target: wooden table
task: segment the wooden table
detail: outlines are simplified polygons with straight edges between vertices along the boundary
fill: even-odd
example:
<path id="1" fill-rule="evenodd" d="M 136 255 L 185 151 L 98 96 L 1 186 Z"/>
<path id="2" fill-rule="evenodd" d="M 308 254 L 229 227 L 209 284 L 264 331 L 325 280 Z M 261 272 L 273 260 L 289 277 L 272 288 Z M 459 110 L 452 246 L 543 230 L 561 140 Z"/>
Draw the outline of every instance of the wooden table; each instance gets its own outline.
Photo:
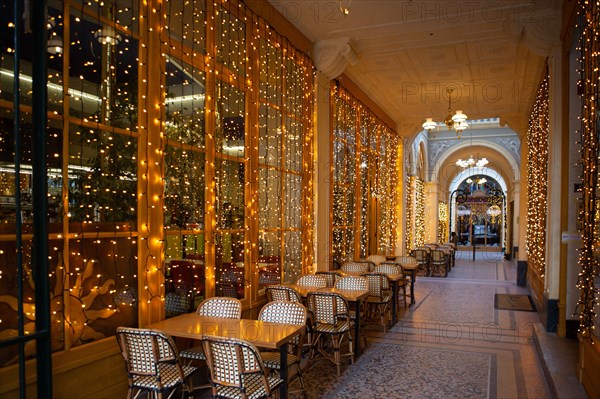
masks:
<path id="1" fill-rule="evenodd" d="M 349 290 L 334 288 L 322 288 L 317 291 L 324 292 L 335 293 L 341 295 L 346 301 L 351 302 L 355 304 L 356 313 L 355 330 L 355 354 L 357 357 L 360 353 L 360 323 L 361 317 L 360 313 L 361 303 L 362 300 L 368 297 L 370 291 L 366 290 Z"/>
<path id="2" fill-rule="evenodd" d="M 280 388 L 281 398 L 288 398 L 288 381 L 287 358 L 289 341 L 303 330 L 305 326 L 274 323 L 245 319 L 231 319 L 200 316 L 195 313 L 189 313 L 150 324 L 145 327 L 162 331 L 172 336 L 193 339 L 200 339 L 205 335 L 242 339 L 251 343 L 258 347 L 273 349 L 279 349 L 281 365 L 280 375 L 283 382 Z"/>
<path id="3" fill-rule="evenodd" d="M 322 289 L 322 287 L 301 286 L 296 284 L 288 283 L 287 283 L 282 284 L 282 285 L 295 290 L 301 297 L 301 298 L 306 299 L 309 292 L 313 292 L 318 291 Z"/>
<path id="4" fill-rule="evenodd" d="M 415 303 L 414 288 L 414 286 L 418 269 L 418 264 L 415 258 L 413 261 L 409 262 L 398 262 L 402 267 L 405 272 L 409 272 L 411 275 L 411 285 L 410 289 L 411 299 L 411 306 Z"/>

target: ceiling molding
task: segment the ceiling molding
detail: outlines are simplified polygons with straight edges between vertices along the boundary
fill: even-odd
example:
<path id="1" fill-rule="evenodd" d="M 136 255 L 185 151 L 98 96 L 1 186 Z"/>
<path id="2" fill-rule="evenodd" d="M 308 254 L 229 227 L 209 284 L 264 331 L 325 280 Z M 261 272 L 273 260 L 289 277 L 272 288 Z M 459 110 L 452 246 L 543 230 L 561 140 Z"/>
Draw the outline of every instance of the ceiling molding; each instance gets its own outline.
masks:
<path id="1" fill-rule="evenodd" d="M 313 60 L 316 68 L 330 79 L 334 79 L 340 76 L 344 71 L 348 64 L 354 65 L 358 63 L 358 55 L 350 38 L 345 38 L 322 40 L 314 44 L 313 49 Z"/>

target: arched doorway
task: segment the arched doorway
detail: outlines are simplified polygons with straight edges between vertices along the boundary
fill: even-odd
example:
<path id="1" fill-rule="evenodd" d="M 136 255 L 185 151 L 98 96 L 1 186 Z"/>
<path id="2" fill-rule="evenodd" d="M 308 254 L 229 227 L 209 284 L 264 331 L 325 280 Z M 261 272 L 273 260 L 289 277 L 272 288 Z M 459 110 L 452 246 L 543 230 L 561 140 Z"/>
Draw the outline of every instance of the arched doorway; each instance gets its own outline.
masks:
<path id="1" fill-rule="evenodd" d="M 503 186 L 499 181 L 480 170 L 474 171 L 474 173 L 463 178 L 452 192 L 449 201 L 451 209 L 450 230 L 455 232 L 458 236 L 458 246 L 470 248 L 474 245 L 479 248 L 488 251 L 504 251 L 506 244 L 507 220 L 506 198 Z"/>

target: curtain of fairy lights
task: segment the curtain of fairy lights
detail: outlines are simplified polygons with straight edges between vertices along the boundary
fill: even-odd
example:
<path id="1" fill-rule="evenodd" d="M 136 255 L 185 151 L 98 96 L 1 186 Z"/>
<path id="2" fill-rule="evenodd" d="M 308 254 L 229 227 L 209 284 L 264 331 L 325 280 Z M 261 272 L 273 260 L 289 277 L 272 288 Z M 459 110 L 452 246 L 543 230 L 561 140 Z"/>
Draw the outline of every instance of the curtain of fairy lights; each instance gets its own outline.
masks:
<path id="1" fill-rule="evenodd" d="M 375 189 L 380 206 L 378 229 L 379 233 L 377 246 L 379 253 L 394 253 L 398 217 L 397 212 L 397 206 L 396 190 L 399 183 L 396 164 L 398 145 L 398 141 L 397 137 L 392 130 L 381 124 L 379 125 L 380 135 L 380 151 L 377 181 Z"/>
<path id="2" fill-rule="evenodd" d="M 137 318 L 137 195 L 137 96 L 138 12 L 135 0 L 108 4 L 72 1 L 67 3 L 53 2 L 48 6 L 48 115 L 47 138 L 49 248 L 52 321 L 52 349 L 56 352 L 112 335 L 118 325 L 135 325 Z M 12 30 L 10 3 L 4 1 L 0 14 L 0 23 L 3 31 L 0 35 L 1 124 L 0 137 L 0 189 L 3 203 L 14 203 L 15 192 L 6 191 L 4 184 L 15 176 L 10 137 L 12 85 L 12 75 L 4 72 L 12 68 L 13 54 L 9 40 L 13 35 L 3 30 Z M 24 150 L 20 156 L 23 169 L 21 176 L 21 219 L 27 233 L 32 218 L 30 174 L 31 114 L 31 55 L 26 50 L 21 61 L 21 121 Z M 14 277 L 15 261 L 15 240 L 7 228 L 15 223 L 16 215 L 2 206 L 0 224 L 5 227 L 0 233 L 0 304 L 16 311 L 17 302 Z M 35 322 L 33 299 L 34 282 L 31 277 L 31 240 L 23 239 L 26 330 Z M 7 337 L 14 335 L 17 316 L 0 317 L 0 335 Z M 15 354 L 3 349 L 0 353 L 0 365 L 13 362 Z M 26 348 L 26 356 L 31 357 L 36 350 L 33 340 Z M 25 32 L 24 41 L 31 37 Z"/>
<path id="3" fill-rule="evenodd" d="M 250 11 L 243 2 L 218 1 L 207 5 L 204 1 L 170 2 L 165 4 L 163 45 L 166 59 L 165 128 L 167 138 L 165 153 L 165 198 L 164 221 L 166 231 L 167 285 L 167 305 L 180 310 L 181 296 L 194 297 L 196 302 L 205 296 L 204 281 L 214 277 L 216 294 L 246 299 L 254 281 L 258 281 L 257 289 L 283 281 L 295 281 L 312 262 L 312 98 L 314 71 L 310 59 L 298 51 L 261 18 Z M 205 275 L 205 259 L 215 265 L 214 276 Z M 191 273 L 185 273 L 182 267 L 191 269 Z M 182 285 L 181 277 L 189 280 Z"/>
<path id="4" fill-rule="evenodd" d="M 414 225 L 415 221 L 415 200 L 416 176 L 410 174 L 407 179 L 406 188 L 407 186 L 406 201 L 406 216 L 405 223 L 406 221 L 405 231 L 406 229 L 405 242 L 406 252 L 409 253 L 416 248 L 415 243 Z"/>
<path id="5" fill-rule="evenodd" d="M 333 99 L 332 167 L 333 177 L 332 185 L 333 199 L 333 246 L 333 263 L 340 264 L 347 260 L 366 256 L 375 251 L 386 253 L 393 251 L 397 227 L 397 206 L 396 191 L 398 179 L 396 167 L 398 140 L 394 131 L 390 129 L 367 107 L 353 97 L 350 93 L 335 82 L 332 86 L 331 95 Z M 378 242 L 371 242 L 369 239 L 377 229 Z"/>
<path id="6" fill-rule="evenodd" d="M 438 203 L 438 222 L 439 220 L 437 235 L 437 240 L 439 243 L 448 242 L 448 206 L 446 202 L 440 201 Z"/>
<path id="7" fill-rule="evenodd" d="M 528 255 L 528 262 L 531 268 L 539 278 L 543 278 L 545 271 L 546 223 L 547 205 L 547 182 L 548 160 L 549 110 L 548 104 L 549 100 L 549 76 L 548 67 L 546 66 L 544 78 L 538 90 L 529 120 L 529 125 L 527 133 L 528 149 L 528 159 L 527 175 L 528 179 L 527 232 L 526 248 Z"/>
<path id="8" fill-rule="evenodd" d="M 596 1 L 581 1 L 579 13 L 582 20 L 580 39 L 580 79 L 582 106 L 582 127 L 581 133 L 582 141 L 583 183 L 582 197 L 583 207 L 579 216 L 582 226 L 582 247 L 579 261 L 580 269 L 577 286 L 581 293 L 577 308 L 580 320 L 579 333 L 586 337 L 594 336 L 600 340 L 600 319 L 598 315 L 600 283 L 600 273 L 598 245 L 600 241 L 600 215 L 599 196 L 600 183 L 598 177 L 600 125 L 600 115 L 598 111 L 600 107 L 600 85 L 600 3 Z"/>
<path id="9" fill-rule="evenodd" d="M 415 234 L 414 239 L 415 247 L 422 247 L 425 243 L 425 197 L 424 182 L 419 178 L 415 178 L 415 209 L 414 213 L 415 221 Z"/>

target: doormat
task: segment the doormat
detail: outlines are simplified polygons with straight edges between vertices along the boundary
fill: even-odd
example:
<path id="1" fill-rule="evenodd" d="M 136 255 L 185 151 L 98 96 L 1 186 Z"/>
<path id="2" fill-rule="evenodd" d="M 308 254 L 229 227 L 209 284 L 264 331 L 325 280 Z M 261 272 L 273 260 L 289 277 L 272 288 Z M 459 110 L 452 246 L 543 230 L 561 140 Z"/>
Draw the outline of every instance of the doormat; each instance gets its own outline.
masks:
<path id="1" fill-rule="evenodd" d="M 527 295 L 507 294 L 495 294 L 494 305 L 495 309 L 505 310 L 522 311 L 536 311 L 535 307 L 532 300 L 531 296 Z"/>

